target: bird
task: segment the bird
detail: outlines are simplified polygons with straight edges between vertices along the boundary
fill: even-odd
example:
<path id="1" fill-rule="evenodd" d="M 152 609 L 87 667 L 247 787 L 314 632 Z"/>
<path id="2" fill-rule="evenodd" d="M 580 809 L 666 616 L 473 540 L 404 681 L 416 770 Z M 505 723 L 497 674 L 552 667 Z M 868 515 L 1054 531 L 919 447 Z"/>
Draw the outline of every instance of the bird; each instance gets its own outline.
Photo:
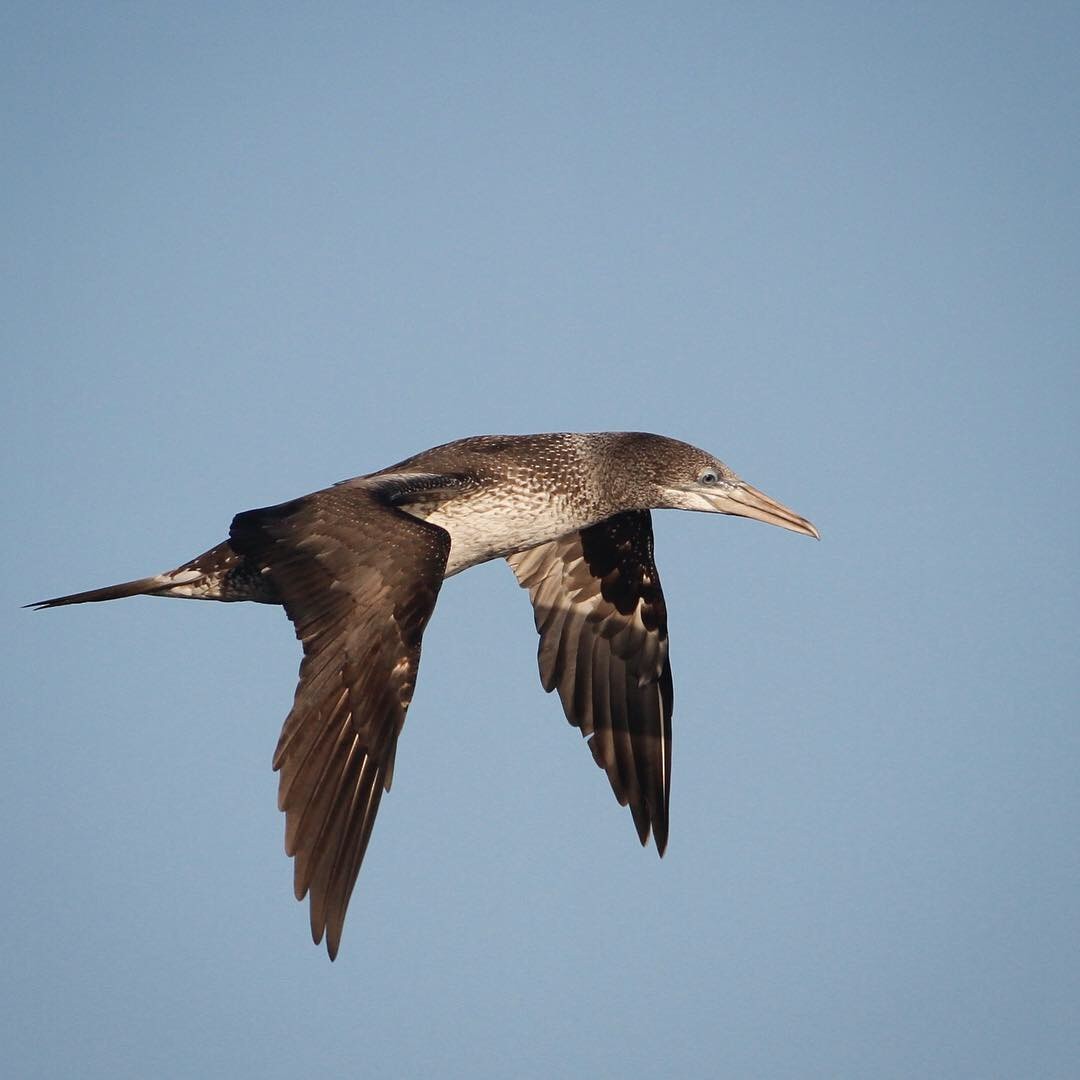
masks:
<path id="1" fill-rule="evenodd" d="M 175 569 L 154 576 L 26 605 L 39 610 L 141 595 L 234 602 L 247 601 L 282 606 L 303 648 L 298 685 L 272 760 L 279 777 L 278 805 L 285 815 L 285 850 L 293 859 L 296 900 L 309 896 L 311 939 L 337 957 L 347 910 L 383 793 L 391 788 L 396 748 L 417 679 L 422 637 L 444 580 L 482 562 L 504 558 L 530 597 L 538 639 L 538 663 L 543 690 L 558 693 L 567 720 L 581 732 L 620 804 L 628 806 L 642 846 L 652 837 L 661 857 L 668 842 L 673 702 L 666 605 L 654 559 L 651 510 L 676 509 L 747 517 L 818 539 L 815 525 L 744 481 L 719 459 L 685 442 L 641 431 L 473 436 L 433 447 L 396 464 L 278 504 L 236 514 L 227 539 Z"/>

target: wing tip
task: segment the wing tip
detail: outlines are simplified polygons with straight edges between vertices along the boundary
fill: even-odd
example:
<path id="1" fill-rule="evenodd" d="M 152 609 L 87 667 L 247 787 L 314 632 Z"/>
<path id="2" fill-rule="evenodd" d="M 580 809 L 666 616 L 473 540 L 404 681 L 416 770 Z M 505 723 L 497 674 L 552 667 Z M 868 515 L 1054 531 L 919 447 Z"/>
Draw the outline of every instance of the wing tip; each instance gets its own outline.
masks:
<path id="1" fill-rule="evenodd" d="M 649 818 L 648 810 L 644 806 L 638 811 L 631 805 L 635 826 L 640 843 L 643 848 L 647 846 L 651 834 L 658 856 L 662 858 L 666 852 L 668 841 L 668 835 L 667 822 Z"/>
<path id="2" fill-rule="evenodd" d="M 340 933 L 336 940 L 330 932 L 325 932 L 325 945 L 329 960 L 332 962 L 336 960 L 339 949 L 340 941 Z M 312 921 L 311 926 L 311 934 L 314 945 L 318 946 L 323 944 L 325 928 Z"/>

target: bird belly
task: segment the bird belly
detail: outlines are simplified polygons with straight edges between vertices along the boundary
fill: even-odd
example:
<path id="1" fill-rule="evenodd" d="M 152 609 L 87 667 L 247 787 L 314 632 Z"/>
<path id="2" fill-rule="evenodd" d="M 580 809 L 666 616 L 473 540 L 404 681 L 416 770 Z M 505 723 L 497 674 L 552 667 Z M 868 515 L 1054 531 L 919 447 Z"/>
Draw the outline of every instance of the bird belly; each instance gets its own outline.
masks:
<path id="1" fill-rule="evenodd" d="M 428 510 L 410 506 L 407 511 L 447 530 L 451 538 L 451 549 L 444 576 L 451 576 L 471 566 L 546 542 L 588 524 L 562 500 L 548 492 L 524 493 L 519 490 L 510 494 L 486 489 L 467 498 L 450 500 Z"/>

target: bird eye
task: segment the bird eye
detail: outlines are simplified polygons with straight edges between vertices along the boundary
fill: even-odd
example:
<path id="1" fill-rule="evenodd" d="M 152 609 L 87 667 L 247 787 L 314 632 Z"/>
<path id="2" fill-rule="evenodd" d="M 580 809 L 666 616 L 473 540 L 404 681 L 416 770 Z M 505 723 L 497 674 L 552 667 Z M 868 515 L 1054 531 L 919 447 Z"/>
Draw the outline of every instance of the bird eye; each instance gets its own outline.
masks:
<path id="1" fill-rule="evenodd" d="M 710 468 L 703 471 L 698 478 L 700 483 L 708 485 L 715 484 L 719 481 L 719 476 L 716 470 Z"/>

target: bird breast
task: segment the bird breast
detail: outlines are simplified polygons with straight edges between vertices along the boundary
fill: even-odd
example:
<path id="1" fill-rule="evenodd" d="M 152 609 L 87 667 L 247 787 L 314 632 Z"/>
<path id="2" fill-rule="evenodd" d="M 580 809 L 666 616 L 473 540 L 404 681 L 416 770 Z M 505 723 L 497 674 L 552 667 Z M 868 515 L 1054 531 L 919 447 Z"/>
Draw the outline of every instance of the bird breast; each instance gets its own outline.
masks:
<path id="1" fill-rule="evenodd" d="M 589 524 L 589 518 L 562 496 L 547 490 L 526 490 L 498 485 L 482 488 L 431 506 L 404 506 L 408 512 L 447 530 L 451 538 L 451 549 L 445 573 L 447 577 L 477 564 L 535 546 Z"/>

